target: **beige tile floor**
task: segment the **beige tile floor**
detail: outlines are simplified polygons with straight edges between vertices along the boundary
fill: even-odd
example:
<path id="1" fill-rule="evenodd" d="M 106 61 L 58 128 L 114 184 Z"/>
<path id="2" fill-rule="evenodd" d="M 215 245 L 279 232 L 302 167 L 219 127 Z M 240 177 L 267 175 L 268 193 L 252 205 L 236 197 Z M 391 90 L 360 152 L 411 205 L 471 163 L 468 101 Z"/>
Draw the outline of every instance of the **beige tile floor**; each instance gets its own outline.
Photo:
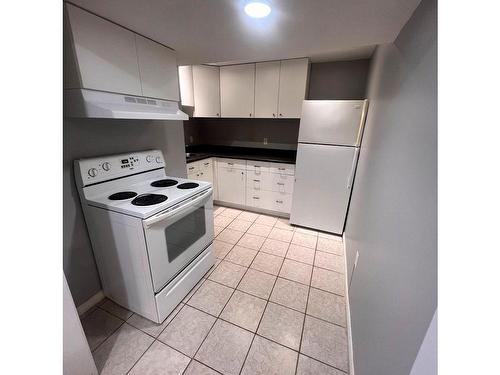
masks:
<path id="1" fill-rule="evenodd" d="M 216 206 L 214 210 L 216 238 L 214 244 L 217 260 L 216 264 L 162 324 L 155 324 L 107 300 L 101 303 L 82 317 L 82 323 L 100 374 L 182 374 L 186 375 L 207 374 L 345 375 L 348 371 L 348 359 L 344 281 L 344 258 L 342 238 L 306 229 L 293 227 L 284 219 L 235 209 Z"/>

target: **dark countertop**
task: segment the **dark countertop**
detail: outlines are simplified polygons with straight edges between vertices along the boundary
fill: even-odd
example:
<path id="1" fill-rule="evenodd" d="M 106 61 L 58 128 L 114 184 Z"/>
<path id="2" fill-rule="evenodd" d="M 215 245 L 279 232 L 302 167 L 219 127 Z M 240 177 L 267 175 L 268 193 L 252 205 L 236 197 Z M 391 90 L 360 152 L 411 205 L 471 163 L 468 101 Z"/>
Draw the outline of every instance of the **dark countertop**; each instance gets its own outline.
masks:
<path id="1" fill-rule="evenodd" d="M 282 150 L 278 149 L 256 148 L 239 147 L 229 146 L 201 145 L 194 146 L 186 146 L 186 152 L 192 154 L 185 159 L 187 163 L 200 160 L 211 157 L 219 157 L 250 160 L 264 161 L 295 164 L 296 156 L 296 150 Z"/>

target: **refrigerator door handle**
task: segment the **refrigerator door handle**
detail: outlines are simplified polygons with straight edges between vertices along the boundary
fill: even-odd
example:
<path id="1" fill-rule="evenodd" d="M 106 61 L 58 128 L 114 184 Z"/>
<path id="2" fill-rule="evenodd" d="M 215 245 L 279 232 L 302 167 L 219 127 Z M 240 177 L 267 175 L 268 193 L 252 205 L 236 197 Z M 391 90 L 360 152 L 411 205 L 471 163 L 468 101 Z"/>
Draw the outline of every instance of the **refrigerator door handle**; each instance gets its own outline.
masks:
<path id="1" fill-rule="evenodd" d="M 359 153 L 359 148 L 355 148 L 355 151 L 351 167 L 351 169 L 349 177 L 347 186 L 347 190 L 350 190 L 352 187 L 353 182 L 355 174 L 357 164 Z"/>

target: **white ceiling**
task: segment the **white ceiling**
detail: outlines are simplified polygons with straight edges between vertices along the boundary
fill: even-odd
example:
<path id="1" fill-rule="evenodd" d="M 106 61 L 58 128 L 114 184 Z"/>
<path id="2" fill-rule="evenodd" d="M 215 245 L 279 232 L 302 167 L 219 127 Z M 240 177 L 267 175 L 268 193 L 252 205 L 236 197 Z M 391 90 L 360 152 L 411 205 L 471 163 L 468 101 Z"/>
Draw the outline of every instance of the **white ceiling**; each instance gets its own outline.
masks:
<path id="1" fill-rule="evenodd" d="M 249 0 L 72 0 L 75 4 L 177 50 L 180 64 L 205 63 L 220 63 L 258 61 L 308 56 L 314 61 L 325 61 L 367 57 L 371 55 L 376 44 L 392 43 L 421 0 L 267 0 L 273 9 L 269 17 L 260 20 L 248 18 L 243 11 L 243 7 Z"/>

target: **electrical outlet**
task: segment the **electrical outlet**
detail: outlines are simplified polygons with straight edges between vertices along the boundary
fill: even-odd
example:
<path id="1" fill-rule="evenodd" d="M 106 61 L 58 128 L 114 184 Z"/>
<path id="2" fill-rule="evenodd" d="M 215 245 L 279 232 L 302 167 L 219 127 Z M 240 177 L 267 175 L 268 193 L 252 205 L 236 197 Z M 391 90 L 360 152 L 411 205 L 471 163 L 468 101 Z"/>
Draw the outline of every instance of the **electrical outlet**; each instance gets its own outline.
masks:
<path id="1" fill-rule="evenodd" d="M 359 251 L 357 251 L 356 254 L 354 265 L 353 269 L 354 268 L 355 269 L 357 265 L 359 258 Z"/>
<path id="2" fill-rule="evenodd" d="M 268 138 L 266 137 L 264 137 L 263 142 L 264 145 L 267 145 L 268 143 Z"/>

